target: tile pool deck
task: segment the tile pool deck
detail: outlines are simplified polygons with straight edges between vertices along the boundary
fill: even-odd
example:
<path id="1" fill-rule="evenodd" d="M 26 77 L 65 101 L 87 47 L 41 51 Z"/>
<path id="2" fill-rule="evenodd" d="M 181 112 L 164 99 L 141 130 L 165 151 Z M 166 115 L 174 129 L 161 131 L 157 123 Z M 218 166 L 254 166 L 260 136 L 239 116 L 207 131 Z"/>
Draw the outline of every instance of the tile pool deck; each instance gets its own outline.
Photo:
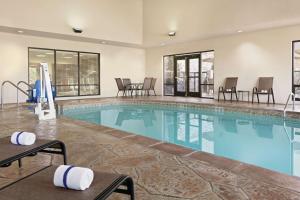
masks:
<path id="1" fill-rule="evenodd" d="M 0 111 L 0 137 L 5 137 L 18 130 L 37 132 L 38 138 L 59 139 L 67 144 L 68 162 L 77 165 L 89 167 L 96 170 L 128 174 L 134 178 L 136 188 L 136 200 L 142 200 L 217 199 L 300 199 L 300 178 L 289 176 L 261 168 L 202 152 L 193 152 L 189 149 L 143 137 L 110 128 L 61 117 L 55 120 L 43 121 L 38 121 L 36 117 L 23 106 L 18 108 L 11 106 L 6 106 L 4 110 Z M 65 106 L 119 102 L 141 101 L 162 102 L 176 102 L 192 104 L 198 104 L 230 107 L 234 109 L 238 107 L 250 109 L 276 112 L 281 113 L 284 105 L 275 105 L 255 104 L 220 102 L 190 98 L 154 97 L 130 98 L 113 98 L 82 100 L 64 101 L 58 102 L 59 106 Z M 42 154 L 37 156 L 24 159 L 24 167 L 18 170 L 17 163 L 7 168 L 0 168 L 0 187 L 14 180 L 31 173 L 49 164 L 62 164 L 62 159 L 58 156 L 53 156 Z M 120 195 L 113 195 L 110 199 L 118 200 L 125 199 Z"/>

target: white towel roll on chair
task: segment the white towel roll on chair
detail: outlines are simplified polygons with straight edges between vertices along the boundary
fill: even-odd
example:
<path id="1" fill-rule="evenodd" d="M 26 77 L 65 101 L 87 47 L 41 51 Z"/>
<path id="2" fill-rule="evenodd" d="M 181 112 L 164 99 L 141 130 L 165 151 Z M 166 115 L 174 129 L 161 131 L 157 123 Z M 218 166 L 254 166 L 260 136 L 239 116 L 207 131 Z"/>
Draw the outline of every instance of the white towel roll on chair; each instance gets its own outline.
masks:
<path id="1" fill-rule="evenodd" d="M 56 170 L 54 174 L 54 180 L 53 178 L 54 185 L 59 187 L 63 187 L 67 189 L 82 190 L 89 188 L 93 180 L 94 176 L 94 174 L 92 170 L 88 168 L 69 166 L 71 165 L 60 165 Z"/>
<path id="2" fill-rule="evenodd" d="M 34 144 L 36 139 L 36 135 L 33 133 L 27 132 L 23 132 L 24 131 L 20 132 L 14 132 L 11 136 L 11 143 L 18 145 L 30 145 Z"/>

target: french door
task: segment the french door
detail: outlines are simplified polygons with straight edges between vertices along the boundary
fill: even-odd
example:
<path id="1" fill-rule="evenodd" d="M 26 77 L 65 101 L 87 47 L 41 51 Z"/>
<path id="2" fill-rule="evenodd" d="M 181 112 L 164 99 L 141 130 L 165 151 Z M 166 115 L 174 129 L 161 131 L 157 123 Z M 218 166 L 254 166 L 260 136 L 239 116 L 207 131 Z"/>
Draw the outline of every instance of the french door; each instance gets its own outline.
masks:
<path id="1" fill-rule="evenodd" d="M 175 72 L 174 74 L 175 86 L 174 90 L 175 96 L 187 96 L 200 97 L 200 62 L 201 58 L 200 54 L 192 54 L 194 55 L 176 56 L 175 59 Z"/>

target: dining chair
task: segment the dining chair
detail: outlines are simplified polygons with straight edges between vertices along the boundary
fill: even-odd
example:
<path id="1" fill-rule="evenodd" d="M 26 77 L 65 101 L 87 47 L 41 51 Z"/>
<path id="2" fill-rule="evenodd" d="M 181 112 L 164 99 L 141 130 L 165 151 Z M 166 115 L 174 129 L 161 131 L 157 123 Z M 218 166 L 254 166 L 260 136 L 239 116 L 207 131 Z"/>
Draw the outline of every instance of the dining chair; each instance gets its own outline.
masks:
<path id="1" fill-rule="evenodd" d="M 133 89 L 131 83 L 131 79 L 129 78 L 124 78 L 122 79 L 123 83 L 123 84 L 125 88 L 125 92 L 131 93 L 129 92 Z"/>
<path id="2" fill-rule="evenodd" d="M 147 93 L 148 97 L 150 93 L 149 92 L 151 88 L 151 86 L 152 78 L 147 77 L 143 79 L 145 80 L 144 81 L 142 87 L 134 89 L 137 91 L 135 92 L 141 91 L 141 95 L 143 95 L 143 91 L 145 96 Z M 131 95 L 133 91 L 132 89 L 131 93 Z"/>
<path id="3" fill-rule="evenodd" d="M 115 79 L 117 86 L 118 90 L 117 94 L 117 98 L 120 91 L 123 92 L 123 97 L 125 95 L 126 89 L 124 86 L 122 81 L 121 78 L 115 78 Z"/>

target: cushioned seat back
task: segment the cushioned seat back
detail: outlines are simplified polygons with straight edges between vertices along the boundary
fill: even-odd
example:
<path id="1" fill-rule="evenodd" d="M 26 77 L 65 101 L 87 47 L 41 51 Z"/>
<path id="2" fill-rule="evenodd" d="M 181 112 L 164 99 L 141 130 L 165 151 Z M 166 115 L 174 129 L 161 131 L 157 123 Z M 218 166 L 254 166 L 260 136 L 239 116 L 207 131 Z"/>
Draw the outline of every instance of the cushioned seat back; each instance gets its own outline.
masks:
<path id="1" fill-rule="evenodd" d="M 224 90 L 225 88 L 225 90 L 228 89 L 232 89 L 233 87 L 236 88 L 238 79 L 238 77 L 228 77 L 227 79 L 226 77 L 225 84 Z"/>
<path id="2" fill-rule="evenodd" d="M 270 90 L 273 86 L 273 77 L 259 77 L 258 86 L 258 88 L 257 86 L 259 92 L 262 91 L 266 91 Z"/>
<path id="3" fill-rule="evenodd" d="M 115 78 L 117 84 L 118 90 L 124 90 L 125 88 L 121 79 L 122 78 Z"/>

